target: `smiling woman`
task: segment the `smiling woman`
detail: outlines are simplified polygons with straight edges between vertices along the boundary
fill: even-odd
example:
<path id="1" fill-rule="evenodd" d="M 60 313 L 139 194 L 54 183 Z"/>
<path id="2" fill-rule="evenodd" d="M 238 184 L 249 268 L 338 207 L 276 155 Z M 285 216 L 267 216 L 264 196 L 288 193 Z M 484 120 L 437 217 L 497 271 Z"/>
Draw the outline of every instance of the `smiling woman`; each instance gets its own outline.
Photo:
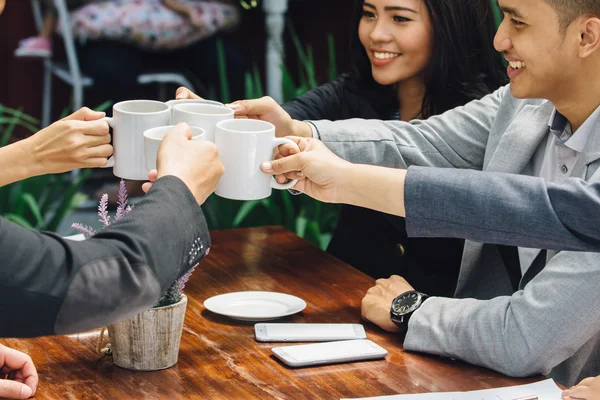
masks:
<path id="1" fill-rule="evenodd" d="M 334 120 L 355 118 L 370 119 L 424 119 L 482 97 L 506 82 L 501 58 L 492 47 L 495 25 L 491 4 L 488 0 L 356 0 L 352 49 L 354 62 L 352 73 L 345 75 L 302 96 L 283 107 L 295 120 Z M 343 206 L 340 219 L 328 249 L 330 253 L 375 278 L 388 277 L 393 274 L 403 275 L 420 290 L 435 295 L 452 295 L 455 289 L 462 252 L 462 241 L 450 239 L 416 239 L 407 237 L 404 219 L 391 217 L 378 212 L 351 206 Z"/>

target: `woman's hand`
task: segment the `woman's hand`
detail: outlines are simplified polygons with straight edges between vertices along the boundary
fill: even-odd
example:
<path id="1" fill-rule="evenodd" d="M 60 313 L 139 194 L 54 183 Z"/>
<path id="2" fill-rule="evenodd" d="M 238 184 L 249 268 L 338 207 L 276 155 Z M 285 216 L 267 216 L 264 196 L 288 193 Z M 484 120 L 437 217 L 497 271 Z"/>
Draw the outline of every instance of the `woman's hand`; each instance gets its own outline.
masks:
<path id="1" fill-rule="evenodd" d="M 345 194 L 346 186 L 349 182 L 349 176 L 352 164 L 336 156 L 319 140 L 311 138 L 287 137 L 298 145 L 300 152 L 293 146 L 289 144 L 281 145 L 278 150 L 279 154 L 274 161 L 264 163 L 260 166 L 263 172 L 269 174 L 284 175 L 289 179 L 301 179 L 293 188 L 321 201 L 335 203 L 344 203 L 347 196 Z"/>
<path id="2" fill-rule="evenodd" d="M 563 400 L 573 400 L 577 399 L 590 400 L 600 400 L 600 376 L 595 377 L 591 377 L 584 379 L 578 384 L 563 392 L 562 397 Z"/>
<path id="3" fill-rule="evenodd" d="M 38 375 L 32 359 L 28 355 L 0 344 L 0 398 L 17 399 L 26 399 L 32 397 L 35 393 L 38 382 Z M 9 379 L 3 379 L 5 375 Z"/>
<path id="4" fill-rule="evenodd" d="M 203 100 L 203 98 L 197 95 L 187 88 L 182 86 L 177 89 L 176 94 L 176 100 L 185 100 L 190 99 L 199 100 Z"/>
<path id="5" fill-rule="evenodd" d="M 83 108 L 73 114 L 61 120 L 56 122 L 23 141 L 23 145 L 27 146 L 33 163 L 37 166 L 36 175 L 67 172 L 79 168 L 106 167 L 108 157 L 113 154 L 113 147 L 109 144 L 111 139 L 108 123 L 99 119 L 104 117 L 106 113 L 93 111 L 88 108 Z"/>
<path id="6" fill-rule="evenodd" d="M 301 121 L 293 120 L 290 116 L 275 100 L 270 97 L 261 97 L 263 98 L 252 100 L 241 100 L 225 105 L 235 111 L 235 116 L 239 118 L 242 117 L 253 119 L 258 119 L 272 123 L 276 129 L 276 137 L 294 136 L 312 138 L 312 131 L 310 127 L 307 123 Z"/>

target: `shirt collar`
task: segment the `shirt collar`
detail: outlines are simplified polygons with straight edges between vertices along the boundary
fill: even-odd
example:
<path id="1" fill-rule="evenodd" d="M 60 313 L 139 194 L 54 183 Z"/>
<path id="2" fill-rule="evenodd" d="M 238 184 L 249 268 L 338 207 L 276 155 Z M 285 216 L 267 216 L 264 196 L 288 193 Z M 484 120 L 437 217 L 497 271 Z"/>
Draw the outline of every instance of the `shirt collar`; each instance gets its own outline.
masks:
<path id="1" fill-rule="evenodd" d="M 578 152 L 583 152 L 588 139 L 594 131 L 600 115 L 600 107 L 598 107 L 586 120 L 582 126 L 577 131 L 575 136 L 572 132 L 571 126 L 568 120 L 559 112 L 555 108 L 552 114 L 549 123 L 550 130 L 557 138 L 556 144 L 562 144 Z"/>

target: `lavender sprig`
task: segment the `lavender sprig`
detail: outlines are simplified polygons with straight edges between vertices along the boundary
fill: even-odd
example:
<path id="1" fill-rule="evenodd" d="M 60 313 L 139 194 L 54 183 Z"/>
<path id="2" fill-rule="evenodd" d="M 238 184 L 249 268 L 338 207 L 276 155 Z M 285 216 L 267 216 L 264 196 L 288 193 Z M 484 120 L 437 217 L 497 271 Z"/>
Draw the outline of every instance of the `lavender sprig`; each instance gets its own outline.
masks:
<path id="1" fill-rule="evenodd" d="M 88 237 L 92 237 L 96 232 L 90 226 L 78 223 L 74 223 L 70 226 Z"/>
<path id="2" fill-rule="evenodd" d="M 98 214 L 100 218 L 98 221 L 102 223 L 104 228 L 108 227 L 110 224 L 110 217 L 108 213 L 108 194 L 104 193 L 106 194 L 103 194 L 99 203 L 98 210 Z"/>
<path id="3" fill-rule="evenodd" d="M 114 220 L 117 221 L 119 220 L 130 211 L 130 208 L 127 203 L 128 203 L 127 192 L 125 183 L 123 179 L 120 181 L 118 197 L 117 208 L 116 214 Z"/>

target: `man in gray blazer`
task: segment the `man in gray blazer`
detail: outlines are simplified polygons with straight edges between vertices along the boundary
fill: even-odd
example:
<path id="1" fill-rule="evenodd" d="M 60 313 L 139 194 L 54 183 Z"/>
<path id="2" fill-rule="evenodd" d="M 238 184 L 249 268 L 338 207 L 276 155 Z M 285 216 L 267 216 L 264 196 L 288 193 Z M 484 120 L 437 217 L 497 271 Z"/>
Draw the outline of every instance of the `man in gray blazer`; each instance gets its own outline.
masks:
<path id="1" fill-rule="evenodd" d="M 316 121 L 309 124 L 290 120 L 284 113 L 261 109 L 264 102 L 242 102 L 234 105 L 237 114 L 251 114 L 277 123 L 277 135 L 315 136 L 341 158 L 355 163 L 397 168 L 424 166 L 468 169 L 537 176 L 554 184 L 571 176 L 593 182 L 599 179 L 594 175 L 600 164 L 600 96 L 600 2 L 583 0 L 499 0 L 505 17 L 495 38 L 495 46 L 509 62 L 508 72 L 511 84 L 484 98 L 425 121 L 396 122 L 354 120 L 334 122 Z M 407 330 L 403 348 L 457 358 L 514 376 L 544 373 L 567 385 L 600 372 L 600 361 L 596 350 L 600 342 L 600 289 L 600 254 L 549 251 L 522 247 L 517 248 L 466 241 L 456 298 L 428 298 L 412 292 L 406 302 L 390 308 L 391 298 L 380 296 L 374 316 L 386 315 L 386 326 Z M 364 186 L 349 188 L 380 205 L 385 193 L 399 192 L 396 186 L 376 187 L 374 179 L 364 179 Z M 321 162 L 302 153 L 287 158 L 306 177 L 313 172 L 308 161 Z M 297 186 L 323 196 L 334 192 L 326 190 L 336 185 L 329 180 L 323 188 L 301 183 Z M 396 284 L 395 296 L 411 289 L 409 283 Z M 273 163 L 274 169 L 263 168 L 267 173 L 281 172 L 284 162 Z M 350 182 L 358 175 L 346 174 L 343 181 Z M 345 198 L 332 196 L 326 200 L 344 202 Z M 449 202 L 443 205 L 452 213 L 453 204 Z M 393 182 L 394 175 L 387 173 L 387 182 Z M 503 218 L 490 212 L 490 219 Z M 391 322 L 392 313 L 399 328 Z"/>

